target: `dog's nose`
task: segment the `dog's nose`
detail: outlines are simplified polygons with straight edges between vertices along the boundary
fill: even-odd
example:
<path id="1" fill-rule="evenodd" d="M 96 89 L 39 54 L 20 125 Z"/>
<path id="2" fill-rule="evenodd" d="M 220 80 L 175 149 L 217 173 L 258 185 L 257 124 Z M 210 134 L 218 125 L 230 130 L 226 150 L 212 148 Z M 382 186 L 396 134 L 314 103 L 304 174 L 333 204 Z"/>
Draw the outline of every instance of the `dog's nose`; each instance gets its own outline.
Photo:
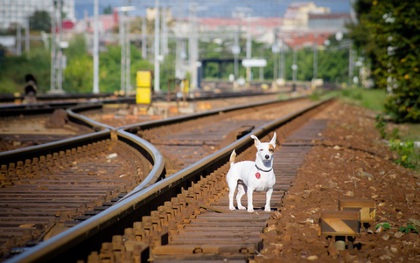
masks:
<path id="1" fill-rule="evenodd" d="M 269 155 L 265 155 L 265 158 L 268 159 L 271 157 Z"/>

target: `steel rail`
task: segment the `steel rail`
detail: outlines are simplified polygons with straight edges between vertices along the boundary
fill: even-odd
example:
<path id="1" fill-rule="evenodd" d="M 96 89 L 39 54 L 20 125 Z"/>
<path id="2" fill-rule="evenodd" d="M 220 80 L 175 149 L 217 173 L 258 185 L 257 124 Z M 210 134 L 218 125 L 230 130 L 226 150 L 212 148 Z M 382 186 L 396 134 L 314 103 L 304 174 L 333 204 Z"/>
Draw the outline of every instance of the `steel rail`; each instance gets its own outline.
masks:
<path id="1" fill-rule="evenodd" d="M 93 243 L 102 240 L 109 239 L 112 234 L 122 233 L 123 229 L 131 226 L 133 221 L 146 215 L 172 197 L 176 196 L 180 192 L 182 188 L 188 188 L 192 182 L 197 182 L 202 175 L 208 174 L 221 165 L 227 162 L 233 149 L 240 153 L 253 144 L 249 136 L 244 136 L 235 142 L 208 156 L 190 166 L 183 169 L 174 174 L 155 183 L 145 188 L 138 187 L 131 192 L 127 194 L 125 198 L 113 206 L 83 222 L 20 254 L 12 258 L 8 262 L 12 263 L 25 262 L 64 262 L 70 259 L 75 259 L 75 255 L 74 251 L 78 251 L 78 254 L 85 254 L 89 253 L 87 246 L 91 248 Z M 325 100 L 311 106 L 268 123 L 253 130 L 252 133 L 259 137 L 265 136 L 274 129 L 287 123 L 309 111 L 328 102 L 330 100 Z M 119 136 L 127 138 L 133 138 L 123 131 L 118 130 Z M 158 171 L 163 172 L 165 168 L 159 168 L 154 167 L 152 172 L 158 173 Z M 94 247 L 99 251 L 99 244 L 95 244 Z M 124 128 L 129 130 L 134 128 L 132 126 Z M 174 122 L 177 120 L 167 121 L 168 122 Z M 182 118 L 175 118 L 179 121 Z"/>
<path id="2" fill-rule="evenodd" d="M 83 107 L 80 106 L 72 108 L 66 110 L 68 117 L 71 121 L 88 127 L 96 131 L 95 133 L 85 134 L 48 143 L 8 151 L 0 152 L 0 165 L 4 164 L 8 164 L 11 162 L 23 161 L 26 159 L 30 159 L 42 155 L 52 154 L 53 152 L 57 152 L 68 149 L 70 147 L 75 147 L 87 144 L 88 143 L 102 140 L 110 138 L 111 130 L 116 128 L 92 120 L 80 114 L 75 113 L 74 111 L 78 111 L 92 109 L 96 109 L 102 105 L 94 104 L 92 105 L 86 105 Z M 48 108 L 48 113 L 51 113 L 54 109 Z"/>
<path id="3" fill-rule="evenodd" d="M 81 114 L 79 114 L 79 112 L 91 110 L 100 109 L 104 106 L 101 102 L 101 104 L 95 103 L 96 104 L 85 105 L 81 105 L 73 107 L 70 108 L 66 110 L 69 118 L 73 122 L 81 124 L 90 128 L 96 131 L 102 130 L 105 129 L 114 130 L 115 128 L 111 126 L 98 122 L 85 116 Z"/>
<path id="4" fill-rule="evenodd" d="M 170 117 L 163 120 L 158 120 L 142 122 L 138 124 L 131 124 L 122 126 L 119 128 L 128 132 L 135 133 L 140 130 L 151 129 L 157 127 L 178 123 L 182 121 L 187 121 L 196 119 L 208 116 L 216 115 L 232 111 L 237 110 L 248 108 L 261 106 L 278 103 L 285 103 L 296 100 L 307 98 L 306 96 L 301 96 L 303 97 L 298 97 L 290 99 L 280 100 L 277 99 L 273 100 L 268 100 L 263 102 L 251 103 L 246 105 L 236 106 L 231 106 L 218 109 L 210 110 L 202 112 L 179 116 Z"/>

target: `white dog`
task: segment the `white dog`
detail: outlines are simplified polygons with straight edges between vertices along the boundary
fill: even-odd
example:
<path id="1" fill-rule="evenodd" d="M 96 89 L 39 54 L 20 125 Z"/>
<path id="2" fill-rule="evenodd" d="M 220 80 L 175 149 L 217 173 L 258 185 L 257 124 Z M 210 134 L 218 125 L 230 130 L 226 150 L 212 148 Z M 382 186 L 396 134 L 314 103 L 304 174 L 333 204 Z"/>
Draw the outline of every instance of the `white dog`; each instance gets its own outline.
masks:
<path id="1" fill-rule="evenodd" d="M 230 169 L 226 177 L 229 189 L 229 209 L 234 210 L 236 209 L 233 202 L 233 199 L 236 187 L 239 189 L 236 197 L 238 209 L 243 210 L 247 209 L 241 204 L 241 197 L 247 192 L 248 207 L 247 212 L 253 212 L 253 191 L 266 191 L 266 202 L 264 210 L 268 212 L 271 211 L 270 203 L 274 185 L 276 180 L 273 168 L 273 155 L 276 144 L 276 132 L 273 137 L 269 143 L 262 143 L 256 136 L 252 135 L 251 136 L 254 140 L 255 145 L 257 149 L 256 158 L 255 162 L 251 161 L 244 161 L 235 163 L 236 151 L 233 151 L 230 157 Z"/>

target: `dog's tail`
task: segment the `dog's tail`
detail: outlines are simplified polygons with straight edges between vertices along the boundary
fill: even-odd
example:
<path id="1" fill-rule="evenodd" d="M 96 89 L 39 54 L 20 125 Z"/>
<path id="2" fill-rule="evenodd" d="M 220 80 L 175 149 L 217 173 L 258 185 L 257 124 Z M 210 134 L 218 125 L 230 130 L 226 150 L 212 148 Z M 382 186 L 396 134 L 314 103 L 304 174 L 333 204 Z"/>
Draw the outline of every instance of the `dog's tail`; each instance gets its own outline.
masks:
<path id="1" fill-rule="evenodd" d="M 230 156 L 230 165 L 233 165 L 235 163 L 235 159 L 237 155 L 236 154 L 235 150 L 234 149 Z"/>

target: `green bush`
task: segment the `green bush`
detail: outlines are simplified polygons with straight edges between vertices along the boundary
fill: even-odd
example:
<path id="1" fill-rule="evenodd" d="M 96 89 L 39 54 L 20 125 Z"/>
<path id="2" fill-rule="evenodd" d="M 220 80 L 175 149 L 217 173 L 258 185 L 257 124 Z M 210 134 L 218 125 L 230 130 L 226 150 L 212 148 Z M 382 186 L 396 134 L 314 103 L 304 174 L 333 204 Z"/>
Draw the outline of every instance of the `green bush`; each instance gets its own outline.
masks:
<path id="1" fill-rule="evenodd" d="M 420 123 L 420 80 L 419 76 L 420 64 L 420 50 L 418 46 L 420 39 L 418 17 L 418 10 L 420 10 L 420 1 L 409 2 L 405 1 L 383 0 L 379 1 L 363 0 L 357 0 L 354 5 L 357 16 L 357 24 L 349 24 L 350 35 L 354 41 L 355 46 L 364 53 L 370 67 L 373 79 L 377 88 L 387 90 L 390 95 L 385 102 L 385 107 L 386 113 L 393 117 L 396 122 L 405 122 Z"/>
<path id="2" fill-rule="evenodd" d="M 408 141 L 404 142 L 398 139 L 397 139 L 390 140 L 390 146 L 391 150 L 397 153 L 398 157 L 395 161 L 398 164 L 404 166 L 404 167 L 413 169 L 417 167 L 419 163 L 420 157 L 420 155 L 417 149 L 416 149 L 413 141 Z"/>

